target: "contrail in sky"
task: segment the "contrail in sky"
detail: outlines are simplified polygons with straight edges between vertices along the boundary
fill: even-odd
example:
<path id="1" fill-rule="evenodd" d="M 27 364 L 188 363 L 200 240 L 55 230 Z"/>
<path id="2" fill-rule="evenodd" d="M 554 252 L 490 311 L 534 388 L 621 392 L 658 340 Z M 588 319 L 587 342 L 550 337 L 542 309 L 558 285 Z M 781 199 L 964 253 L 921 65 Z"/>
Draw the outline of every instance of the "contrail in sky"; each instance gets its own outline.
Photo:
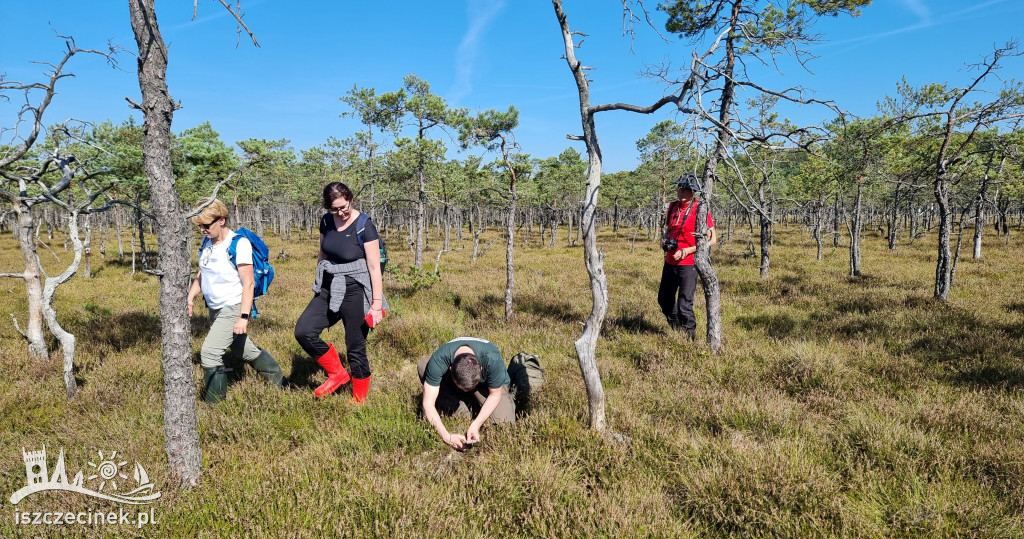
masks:
<path id="1" fill-rule="evenodd" d="M 843 53 L 856 48 L 860 45 L 882 38 L 906 33 L 940 25 L 958 22 L 965 16 L 993 5 L 1002 4 L 1006 0 L 990 0 L 973 4 L 968 4 L 964 8 L 954 12 L 948 12 L 938 18 L 934 18 L 930 10 L 919 0 L 902 0 L 905 7 L 917 15 L 921 19 L 916 22 L 903 27 L 841 41 L 825 42 L 822 47 L 833 47 L 843 45 L 849 45 L 842 50 Z"/>
<path id="2" fill-rule="evenodd" d="M 927 23 L 931 21 L 931 11 L 919 0 L 901 0 L 906 8 L 918 15 L 922 23 Z"/>
<path id="3" fill-rule="evenodd" d="M 463 98 L 471 93 L 473 70 L 477 63 L 480 43 L 488 26 L 504 6 L 504 0 L 467 0 L 468 28 L 456 52 L 456 75 L 453 89 L 449 93 L 448 98 L 452 105 L 456 104 Z"/>

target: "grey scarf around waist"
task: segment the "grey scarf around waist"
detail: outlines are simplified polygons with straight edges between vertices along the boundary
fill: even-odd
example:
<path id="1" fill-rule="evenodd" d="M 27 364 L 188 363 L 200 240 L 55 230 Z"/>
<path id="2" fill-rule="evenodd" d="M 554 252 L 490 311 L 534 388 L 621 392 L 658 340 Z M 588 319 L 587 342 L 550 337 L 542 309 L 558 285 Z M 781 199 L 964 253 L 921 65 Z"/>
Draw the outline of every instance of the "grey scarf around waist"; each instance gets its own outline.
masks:
<path id="1" fill-rule="evenodd" d="M 350 277 L 363 287 L 363 312 L 364 316 L 369 313 L 372 297 L 372 285 L 365 258 L 348 263 L 336 264 L 323 260 L 318 263 L 313 290 L 314 294 L 319 294 L 321 290 L 325 272 L 331 274 L 333 278 L 329 288 L 330 293 L 329 310 L 335 312 L 339 310 L 346 291 L 346 276 Z M 388 310 L 389 306 L 382 294 L 382 310 Z"/>

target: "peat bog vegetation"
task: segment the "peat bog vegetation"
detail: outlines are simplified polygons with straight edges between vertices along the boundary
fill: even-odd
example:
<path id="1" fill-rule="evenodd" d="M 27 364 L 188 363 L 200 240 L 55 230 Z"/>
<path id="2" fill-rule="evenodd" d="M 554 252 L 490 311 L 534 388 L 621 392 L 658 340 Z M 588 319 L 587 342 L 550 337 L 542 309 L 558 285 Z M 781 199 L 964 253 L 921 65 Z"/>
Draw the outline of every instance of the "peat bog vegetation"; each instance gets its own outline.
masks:
<path id="1" fill-rule="evenodd" d="M 882 238 L 869 234 L 863 244 L 863 277 L 849 278 L 845 243 L 816 263 L 814 244 L 801 229 L 777 230 L 770 279 L 759 279 L 756 258 L 744 258 L 745 240 L 736 236 L 712 250 L 722 287 L 725 352 L 718 356 L 669 332 L 655 302 L 662 257 L 654 242 L 637 242 L 634 252 L 626 235 L 601 234 L 610 284 L 610 310 L 597 358 L 609 401 L 609 424 L 631 440 L 627 445 L 604 439 L 588 430 L 586 398 L 572 346 L 589 311 L 589 290 L 580 248 L 517 243 L 516 320 L 503 323 L 504 255 L 501 236 L 484 235 L 491 247 L 472 265 L 471 248 L 442 255 L 440 282 L 417 283 L 406 275 L 411 256 L 392 238 L 393 272 L 384 279 L 393 310 L 368 342 L 374 378 L 367 407 L 349 406 L 347 385 L 333 398 L 314 401 L 311 390 L 324 378 L 291 337 L 293 325 L 310 295 L 317 245 L 310 239 L 287 243 L 268 237 L 272 254 L 283 248 L 290 258 L 275 262 L 277 277 L 250 332 L 277 358 L 299 388 L 284 393 L 271 389 L 251 369 L 216 408 L 198 403 L 204 473 L 199 488 L 181 493 L 166 480 L 156 278 L 131 272 L 130 263 L 94 256 L 94 278 L 77 277 L 57 292 L 60 321 L 78 336 L 78 397 L 65 401 L 59 352 L 43 363 L 26 359 L 25 345 L 9 322 L 0 324 L 0 482 L 6 511 L 0 515 L 0 536 L 85 535 L 237 537 L 437 536 L 722 536 L 803 537 L 1024 536 L 1024 314 L 1021 238 L 986 237 L 983 259 L 960 258 L 951 300 L 943 306 L 932 299 L 936 239 L 931 234 L 889 252 Z M 546 366 L 547 386 L 515 427 L 484 429 L 480 445 L 464 453 L 451 452 L 419 417 L 415 361 L 442 343 L 459 335 L 480 335 L 495 341 L 507 358 L 521 350 L 537 352 Z M 117 510 L 117 504 L 65 493 L 39 493 L 12 507 L 6 499 L 25 482 L 21 450 L 46 445 L 52 462 L 63 446 L 70 470 L 85 469 L 99 450 L 143 463 L 162 497 L 152 505 L 157 523 L 144 526 L 15 526 L 13 511 Z M 19 280 L 0 281 L 0 313 L 25 313 L 25 293 Z M 0 265 L 17 269 L 20 254 L 7 233 L 0 238 Z M 44 264 L 71 257 L 57 237 L 42 254 Z M 204 308 L 192 324 L 196 351 L 204 333 Z M 698 290 L 699 331 L 703 331 L 703 298 Z M 469 420 L 453 418 L 449 424 L 464 430 Z M 332 341 L 343 342 L 340 329 L 330 331 Z"/>

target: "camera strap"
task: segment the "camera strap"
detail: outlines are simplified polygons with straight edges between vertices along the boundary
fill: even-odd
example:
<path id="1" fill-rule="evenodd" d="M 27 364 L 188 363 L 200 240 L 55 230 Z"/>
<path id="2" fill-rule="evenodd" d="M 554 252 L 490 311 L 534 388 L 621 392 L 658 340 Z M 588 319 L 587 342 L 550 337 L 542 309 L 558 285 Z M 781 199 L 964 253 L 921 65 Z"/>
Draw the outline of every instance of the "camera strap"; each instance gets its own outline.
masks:
<path id="1" fill-rule="evenodd" d="M 682 220 L 679 224 L 680 230 L 680 235 L 682 235 L 685 224 L 691 211 L 698 203 L 695 199 L 691 199 L 691 201 L 686 210 L 683 216 Z M 678 200 L 671 203 L 674 205 L 675 211 L 672 211 L 673 221 L 678 214 L 679 210 L 679 202 Z"/>

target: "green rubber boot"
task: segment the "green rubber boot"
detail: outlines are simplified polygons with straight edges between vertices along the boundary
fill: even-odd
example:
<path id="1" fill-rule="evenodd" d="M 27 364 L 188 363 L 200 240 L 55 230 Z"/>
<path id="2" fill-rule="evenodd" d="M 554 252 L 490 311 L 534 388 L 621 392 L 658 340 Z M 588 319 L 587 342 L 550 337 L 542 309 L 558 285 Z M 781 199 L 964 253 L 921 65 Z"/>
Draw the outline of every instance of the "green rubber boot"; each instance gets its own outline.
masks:
<path id="1" fill-rule="evenodd" d="M 255 370 L 261 374 L 267 381 L 279 388 L 283 388 L 287 386 L 287 379 L 284 375 L 279 365 L 270 353 L 262 349 L 260 355 L 250 363 Z"/>
<path id="2" fill-rule="evenodd" d="M 204 379 L 205 385 L 203 394 L 203 398 L 206 403 L 213 405 L 223 400 L 226 396 L 228 380 L 225 368 L 223 366 L 214 368 L 204 368 Z"/>

